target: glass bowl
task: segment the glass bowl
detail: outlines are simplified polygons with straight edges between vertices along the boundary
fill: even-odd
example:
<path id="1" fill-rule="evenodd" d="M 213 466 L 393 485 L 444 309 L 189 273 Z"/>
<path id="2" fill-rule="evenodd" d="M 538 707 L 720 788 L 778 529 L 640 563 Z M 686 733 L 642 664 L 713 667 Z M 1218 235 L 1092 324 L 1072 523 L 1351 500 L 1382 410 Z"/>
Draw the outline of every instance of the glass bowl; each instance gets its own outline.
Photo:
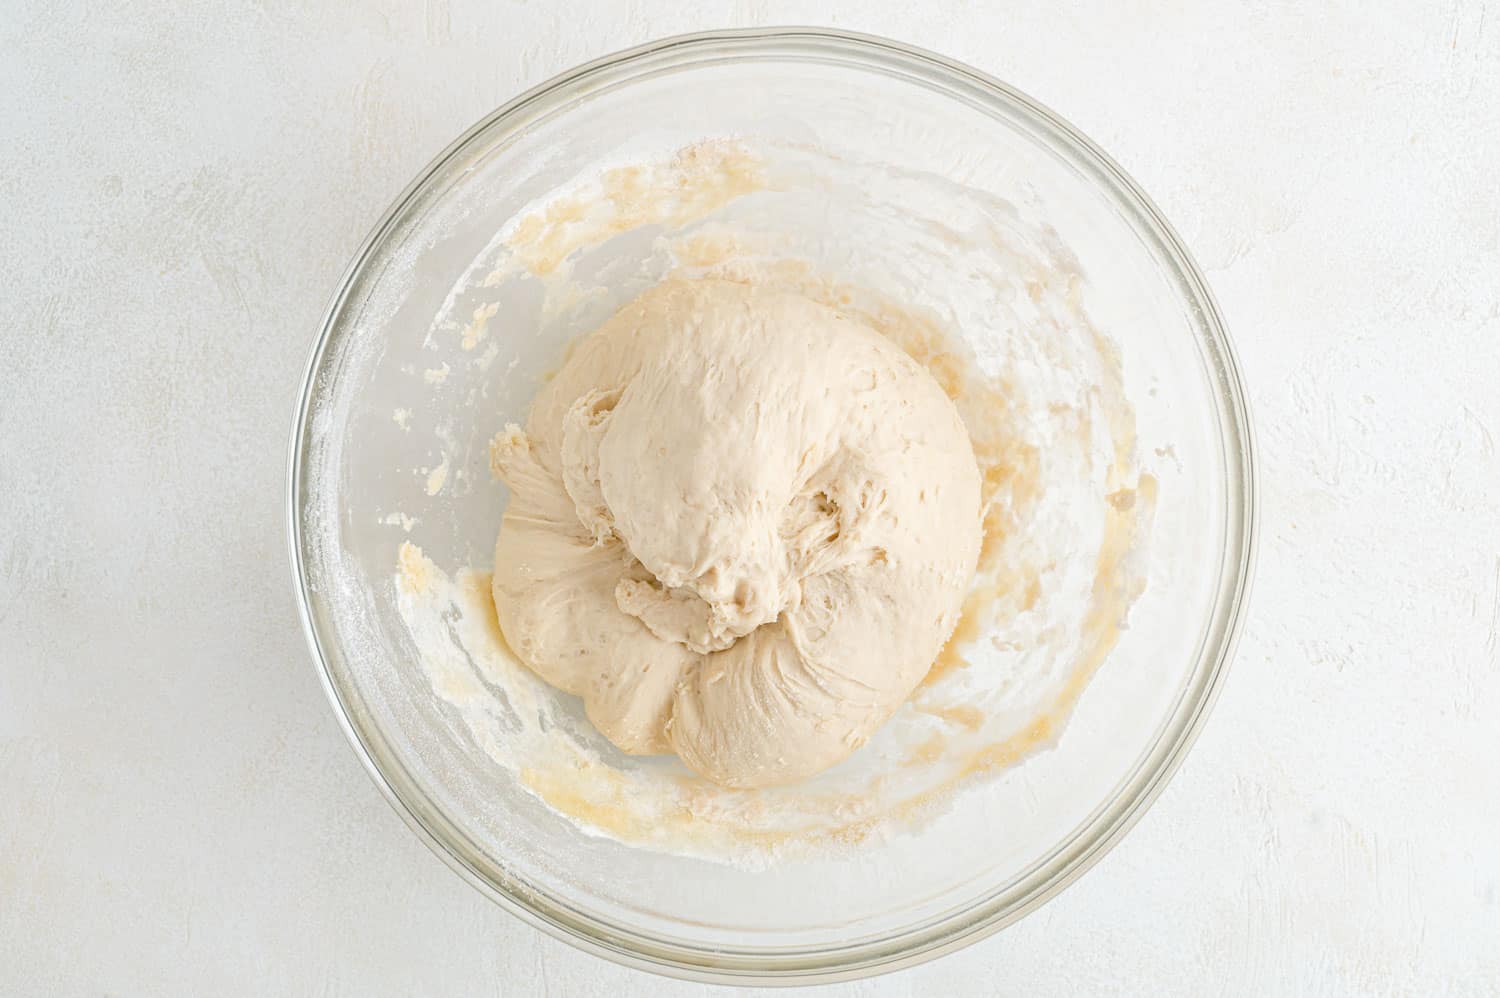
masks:
<path id="1" fill-rule="evenodd" d="M 881 973 L 955 949 L 1023 917 L 1095 863 L 1159 793 L 1203 722 L 1230 658 L 1253 559 L 1254 484 L 1251 431 L 1235 358 L 1210 291 L 1176 235 L 1136 185 L 1086 138 L 1030 98 L 964 65 L 888 40 L 823 29 L 722 31 L 663 40 L 584 65 L 519 97 L 460 136 L 397 199 L 347 269 L 315 343 L 293 430 L 289 487 L 290 546 L 305 630 L 336 714 L 376 782 L 407 823 L 457 872 L 494 900 L 546 932 L 622 963 L 688 978 L 743 983 L 810 983 Z M 878 283 L 887 264 L 936 296 L 1005 261 L 972 245 L 946 252 L 941 241 L 969 224 L 967 201 L 943 202 L 923 225 L 929 256 L 902 255 L 910 201 L 960 188 L 994 224 L 1025 227 L 1039 252 L 1071 274 L 1059 292 L 1106 337 L 1135 420 L 1129 444 L 1158 488 L 1144 576 L 1117 641 L 1045 743 L 961 790 L 910 828 L 835 853 L 799 855 L 753 869 L 623 843 L 566 820 L 485 755 L 425 674 L 401 609 L 396 566 L 408 541 L 439 566 L 486 565 L 506 495 L 487 473 L 485 441 L 507 421 L 522 421 L 533 390 L 568 342 L 667 271 L 660 241 L 717 221 L 778 231 L 835 273 L 844 267 Z M 585 251 L 568 236 L 571 214 L 553 211 L 557 235 L 523 281 L 481 280 L 503 230 L 515 236 L 517 220 L 567 190 L 667 151 L 725 137 L 780 150 L 774 178 L 753 198 L 727 193 L 644 216 Z M 1051 290 L 1025 280 L 959 320 L 956 332 L 981 354 L 1004 350 L 1006 324 Z M 560 296 L 546 274 L 571 254 L 592 276 L 591 294 Z"/>

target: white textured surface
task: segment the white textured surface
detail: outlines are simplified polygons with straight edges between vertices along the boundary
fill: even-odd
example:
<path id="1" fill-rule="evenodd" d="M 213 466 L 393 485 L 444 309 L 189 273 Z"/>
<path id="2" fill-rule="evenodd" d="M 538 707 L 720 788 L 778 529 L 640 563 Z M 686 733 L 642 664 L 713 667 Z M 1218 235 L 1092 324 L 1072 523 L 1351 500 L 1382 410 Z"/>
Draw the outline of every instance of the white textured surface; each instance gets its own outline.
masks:
<path id="1" fill-rule="evenodd" d="M 1237 664 L 1203 737 L 1158 805 L 1100 866 L 1020 926 L 933 964 L 829 994 L 1492 994 L 1500 979 L 1500 464 L 1500 10 L 1481 2 L 1351 4 L 1304 13 L 1280 4 L 954 3 L 780 3 L 586 3 L 382 1 L 323 6 L 139 3 L 130 10 L 8 2 L 0 12 L 0 885 L 0 994 L 686 994 L 692 990 L 583 956 L 496 909 L 434 859 L 385 804 L 343 742 L 306 657 L 284 559 L 284 440 L 303 360 L 326 297 L 364 232 L 413 173 L 465 126 L 518 91 L 582 60 L 657 36 L 711 26 L 817 22 L 893 35 L 976 64 L 1047 102 L 1106 147 L 1153 195 L 1207 269 L 1238 342 L 1258 423 L 1264 484 L 1260 573 Z"/>

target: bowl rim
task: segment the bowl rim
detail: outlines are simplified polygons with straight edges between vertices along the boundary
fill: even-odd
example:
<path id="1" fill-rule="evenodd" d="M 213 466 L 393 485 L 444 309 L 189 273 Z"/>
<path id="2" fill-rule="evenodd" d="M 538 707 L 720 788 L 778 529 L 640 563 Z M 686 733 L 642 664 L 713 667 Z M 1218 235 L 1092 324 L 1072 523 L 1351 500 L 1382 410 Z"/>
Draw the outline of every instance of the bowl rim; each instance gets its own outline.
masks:
<path id="1" fill-rule="evenodd" d="M 1179 237 L 1146 194 L 1108 155 L 1061 117 L 1022 92 L 970 66 L 914 46 L 873 35 L 828 28 L 791 26 L 706 31 L 667 37 L 592 60 L 526 91 L 479 120 L 439 153 L 393 201 L 347 265 L 327 306 L 306 364 L 291 432 L 286 487 L 290 563 L 303 630 L 323 687 L 348 741 L 386 800 L 426 845 L 465 880 L 528 924 L 586 951 L 627 966 L 694 981 L 745 985 L 808 985 L 873 976 L 925 962 L 989 936 L 1041 906 L 1095 865 L 1148 809 L 1177 770 L 1220 692 L 1246 614 L 1257 546 L 1258 494 L 1254 432 L 1237 359 L 1213 293 Z M 320 630 L 304 554 L 303 507 L 315 396 L 324 361 L 341 331 L 340 319 L 368 264 L 434 181 L 457 172 L 477 139 L 512 135 L 530 119 L 606 85 L 626 83 L 650 70 L 690 67 L 715 54 L 732 61 L 796 57 L 883 71 L 969 101 L 1031 131 L 1034 137 L 1102 187 L 1171 270 L 1185 299 L 1197 309 L 1201 348 L 1212 366 L 1226 476 L 1225 539 L 1213 609 L 1196 666 L 1173 714 L 1114 797 L 1103 804 L 1017 888 L 993 893 L 941 919 L 874 940 L 823 948 L 701 948 L 602 921 L 505 876 L 486 876 L 460 848 L 464 837 L 442 813 L 427 805 L 404 767 L 358 724 L 334 677 L 328 660 L 339 653 L 333 635 Z"/>

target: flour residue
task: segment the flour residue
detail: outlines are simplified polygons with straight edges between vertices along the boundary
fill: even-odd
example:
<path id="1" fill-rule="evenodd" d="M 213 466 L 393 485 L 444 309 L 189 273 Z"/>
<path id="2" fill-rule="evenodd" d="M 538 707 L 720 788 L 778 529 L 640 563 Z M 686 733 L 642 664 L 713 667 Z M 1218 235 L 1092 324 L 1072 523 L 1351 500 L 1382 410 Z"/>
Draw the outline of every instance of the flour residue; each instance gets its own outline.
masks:
<path id="1" fill-rule="evenodd" d="M 400 548 L 396 597 L 430 687 L 461 716 L 464 730 L 491 762 L 584 831 L 647 847 L 751 866 L 902 832 L 970 788 L 1054 743 L 1091 677 L 1112 651 L 1146 576 L 1143 558 L 1158 484 L 1139 470 L 1132 411 L 1124 394 L 1120 356 L 1084 312 L 1085 276 L 1054 234 L 998 198 L 934 178 L 834 159 L 809 149 L 712 142 L 583 181 L 520 218 L 473 267 L 451 303 L 473 289 L 489 296 L 485 304 L 435 318 L 434 329 L 462 329 L 452 346 L 467 353 L 487 338 L 485 367 L 504 349 L 487 327 L 507 292 L 541 283 L 543 304 L 529 322 L 586 331 L 580 320 L 615 299 L 599 275 L 713 277 L 792 290 L 853 315 L 891 339 L 930 370 L 961 410 L 982 472 L 985 519 L 980 568 L 953 637 L 912 699 L 854 757 L 803 785 L 754 791 L 728 791 L 696 777 L 671 757 L 626 757 L 590 728 L 573 698 L 561 695 L 520 665 L 503 642 L 482 567 L 439 566 L 422 553 L 420 530 Z M 841 220 L 843 242 L 804 222 L 813 207 Z M 882 231 L 903 234 L 898 253 L 863 252 Z M 609 256 L 634 237 L 636 256 L 624 262 Z M 475 357 L 449 353 L 438 370 Z M 490 419 L 480 407 L 454 418 Z"/>
<path id="2" fill-rule="evenodd" d="M 679 150 L 665 162 L 627 165 L 607 170 L 594 182 L 549 202 L 522 217 L 505 241 L 517 260 L 536 275 L 551 274 L 576 250 L 646 225 L 680 226 L 703 218 L 765 184 L 765 163 L 736 141 L 722 140 L 699 143 Z M 490 287 L 501 282 L 501 272 L 485 278 Z"/>
<path id="3" fill-rule="evenodd" d="M 461 335 L 461 346 L 464 351 L 473 351 L 488 334 L 490 322 L 499 310 L 500 304 L 496 302 L 489 302 L 475 308 L 468 323 L 464 328 Z"/>
<path id="4" fill-rule="evenodd" d="M 446 453 L 438 465 L 426 471 L 425 476 L 425 492 L 427 496 L 434 497 L 444 488 L 448 478 L 451 459 Z"/>

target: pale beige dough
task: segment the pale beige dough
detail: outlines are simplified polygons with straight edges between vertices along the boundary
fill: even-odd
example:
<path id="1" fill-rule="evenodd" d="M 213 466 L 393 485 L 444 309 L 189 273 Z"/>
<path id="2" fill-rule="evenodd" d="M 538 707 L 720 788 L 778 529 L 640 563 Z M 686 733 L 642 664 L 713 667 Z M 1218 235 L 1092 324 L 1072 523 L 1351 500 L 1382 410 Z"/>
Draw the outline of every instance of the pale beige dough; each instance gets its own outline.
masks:
<path id="1" fill-rule="evenodd" d="M 503 634 L 523 661 L 551 684 L 583 698 L 591 722 L 623 751 L 638 754 L 676 752 L 691 769 L 722 785 L 752 788 L 805 779 L 847 757 L 912 693 L 953 629 L 981 544 L 980 481 L 970 440 L 953 404 L 926 369 L 864 324 L 799 296 L 729 282 L 667 281 L 637 298 L 581 343 L 534 401 L 525 430 L 511 425 L 492 445 L 493 467 L 512 492 L 496 545 L 493 593 Z"/>

